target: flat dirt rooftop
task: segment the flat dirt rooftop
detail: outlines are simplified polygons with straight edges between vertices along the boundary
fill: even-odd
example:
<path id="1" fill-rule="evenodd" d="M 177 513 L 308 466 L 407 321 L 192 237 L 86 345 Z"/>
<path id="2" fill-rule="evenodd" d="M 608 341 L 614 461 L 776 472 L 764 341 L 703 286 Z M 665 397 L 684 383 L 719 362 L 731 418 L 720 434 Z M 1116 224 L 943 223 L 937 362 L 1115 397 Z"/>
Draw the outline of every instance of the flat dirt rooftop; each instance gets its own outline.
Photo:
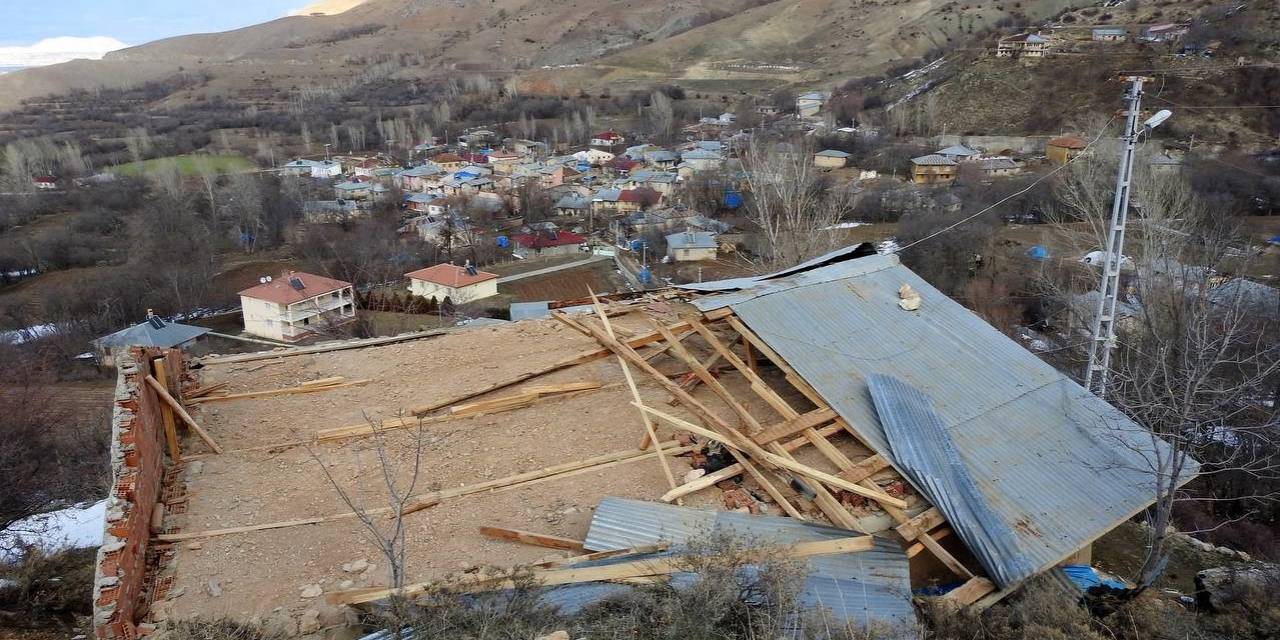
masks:
<path id="1" fill-rule="evenodd" d="M 313 393 L 227 400 L 193 405 L 192 414 L 225 451 L 215 456 L 195 437 L 184 440 L 184 468 L 178 480 L 185 491 L 185 507 L 171 508 L 164 527 L 169 534 L 198 534 L 215 530 L 352 513 L 334 485 L 340 486 L 354 505 L 381 510 L 371 517 L 380 525 L 390 525 L 389 502 L 378 451 L 383 451 L 401 488 L 409 483 L 420 433 L 420 468 L 413 494 L 426 494 L 637 448 L 645 432 L 615 357 L 602 358 L 479 397 L 484 400 L 514 395 L 527 386 L 598 380 L 602 389 L 561 395 L 524 408 L 484 416 L 434 421 L 419 427 L 384 431 L 380 436 L 306 445 L 322 430 L 409 415 L 411 408 L 443 402 L 600 347 L 595 341 L 554 320 L 538 320 L 466 330 L 389 345 L 230 364 L 213 364 L 194 370 L 201 386 L 227 382 L 227 393 L 294 387 L 310 380 L 340 376 L 369 383 Z M 268 620 L 295 618 L 311 608 L 323 612 L 322 621 L 341 620 L 341 612 L 312 593 L 388 585 L 386 565 L 361 522 L 349 517 L 319 523 L 188 539 L 173 543 L 174 557 L 162 574 L 174 579 L 166 600 L 155 603 L 161 617 L 230 616 Z M 439 505 L 405 516 L 408 582 L 424 581 L 479 565 L 506 566 L 577 554 L 482 537 L 479 527 L 496 526 L 583 539 L 597 501 L 608 495 L 657 501 L 669 488 L 657 459 L 646 457 L 561 478 L 441 500 Z M 638 371 L 636 379 L 646 403 L 690 420 L 691 414 L 667 404 L 668 394 Z M 615 317 L 614 326 L 638 335 L 653 330 L 641 312 Z M 720 489 L 713 488 L 685 497 L 685 505 L 723 509 Z M 740 398 L 754 400 L 741 376 L 723 375 L 723 383 Z M 681 374 L 688 369 L 673 358 L 658 356 L 651 362 L 666 373 Z M 831 439 L 853 457 L 868 453 L 846 436 Z M 671 465 L 677 484 L 691 468 L 688 457 L 677 457 Z M 693 394 L 710 406 L 724 408 L 702 385 Z M 796 458 L 815 465 L 823 464 L 812 451 L 799 451 Z M 658 425 L 660 441 L 674 438 L 669 427 Z M 763 402 L 751 410 L 768 412 Z"/>

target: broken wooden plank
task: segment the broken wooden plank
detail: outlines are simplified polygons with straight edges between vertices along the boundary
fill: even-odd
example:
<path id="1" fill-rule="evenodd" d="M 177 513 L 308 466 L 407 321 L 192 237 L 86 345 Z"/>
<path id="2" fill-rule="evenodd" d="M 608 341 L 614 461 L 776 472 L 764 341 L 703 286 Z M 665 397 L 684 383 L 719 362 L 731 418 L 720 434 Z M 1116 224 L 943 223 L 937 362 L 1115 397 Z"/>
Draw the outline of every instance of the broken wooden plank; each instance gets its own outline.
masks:
<path id="1" fill-rule="evenodd" d="M 688 569 L 689 559 L 679 556 L 664 556 L 600 566 L 588 567 L 569 566 L 562 568 L 532 571 L 531 580 L 543 586 L 550 586 L 598 581 L 605 581 L 670 574 Z M 494 576 L 481 574 L 467 577 L 460 580 L 417 583 L 397 589 L 367 589 L 330 593 L 325 600 L 331 604 L 358 604 L 382 600 L 392 596 L 411 597 L 437 586 L 444 588 L 467 591 L 511 588 L 511 580 L 500 575 Z M 816 556 L 868 551 L 874 548 L 874 539 L 868 535 L 848 538 L 802 543 L 762 551 L 757 557 L 763 558 L 773 552 L 786 557 L 799 559 Z"/>
<path id="2" fill-rule="evenodd" d="M 963 608 L 973 603 L 996 590 L 995 583 L 984 577 L 976 576 L 971 578 L 959 587 L 942 596 L 945 601 Z"/>
<path id="3" fill-rule="evenodd" d="M 592 561 L 665 551 L 670 547 L 669 543 L 661 542 L 654 544 L 640 545 L 630 548 L 589 553 L 582 555 L 535 563 L 528 566 L 535 568 L 547 568 Z"/>
<path id="4" fill-rule="evenodd" d="M 704 475 L 689 482 L 685 483 L 663 495 L 660 499 L 665 502 L 670 502 L 678 498 L 710 487 L 723 481 L 738 476 L 746 471 L 740 464 L 733 464 L 715 471 Z M 807 440 L 803 438 L 796 438 L 782 445 L 789 451 L 794 451 L 808 444 Z M 827 427 L 818 431 L 826 436 L 839 432 L 837 427 Z"/>
<path id="5" fill-rule="evenodd" d="M 575 470 L 594 467 L 620 460 L 629 460 L 652 454 L 651 451 L 640 449 L 630 449 L 535 470 L 463 487 L 443 490 L 417 498 L 414 502 L 435 497 L 452 497 L 499 488 L 527 481 L 556 475 Z M 678 448 L 676 441 L 661 442 L 659 449 Z"/>
<path id="6" fill-rule="evenodd" d="M 867 458 L 855 463 L 855 470 L 842 472 L 840 476 L 852 482 L 861 482 L 890 467 L 889 461 L 879 454 L 875 454 Z"/>
<path id="7" fill-rule="evenodd" d="M 834 410 L 824 407 L 802 414 L 797 417 L 768 427 L 752 436 L 753 440 L 762 445 L 803 432 L 808 429 L 820 426 L 835 419 L 837 415 Z"/>
<path id="8" fill-rule="evenodd" d="M 169 459 L 176 464 L 181 458 L 180 448 L 173 409 L 166 404 L 161 407 L 163 428 Z M 152 369 L 157 380 L 164 388 L 168 389 L 167 370 L 165 364 L 166 358 L 160 357 L 152 360 Z"/>
<path id="9" fill-rule="evenodd" d="M 367 421 L 360 423 L 325 429 L 317 432 L 313 437 L 314 442 L 321 443 L 366 436 L 382 432 L 415 427 L 420 424 L 427 425 L 471 418 L 514 410 L 552 400 L 566 399 L 601 390 L 607 390 L 621 387 L 622 383 L 612 383 L 600 387 L 559 394 L 540 394 L 527 404 L 504 406 L 455 414 L 451 412 L 445 415 L 421 418 L 399 417 L 381 421 L 379 426 L 372 425 Z"/>
<path id="10" fill-rule="evenodd" d="M 654 321 L 654 325 L 672 346 L 672 352 L 683 361 L 720 397 L 734 409 L 742 420 L 750 425 L 755 425 L 754 419 L 723 387 L 674 337 L 659 324 Z M 773 483 L 770 479 L 763 474 L 735 448 L 730 448 L 729 452 L 746 471 L 789 516 L 799 519 L 805 519 L 803 515 Z M 748 444 L 753 444 L 727 424 L 710 413 L 685 390 L 676 385 L 672 394 L 687 406 L 696 411 L 700 408 L 704 420 L 710 419 L 709 424 L 714 424 L 729 437 L 742 440 Z M 662 382 L 670 386 L 670 381 L 663 377 Z M 642 407 L 638 398 L 634 405 Z"/>
<path id="11" fill-rule="evenodd" d="M 146 383 L 154 389 L 158 397 L 170 407 L 215 453 L 222 453 L 222 449 L 216 442 L 190 415 L 182 404 L 171 396 L 166 388 L 162 385 L 152 375 L 147 375 L 144 379 Z"/>
<path id="12" fill-rule="evenodd" d="M 907 505 L 905 501 L 891 496 L 880 491 L 874 491 L 827 473 L 763 450 L 753 453 L 753 457 L 762 458 L 770 463 L 829 486 L 854 493 L 881 503 L 905 509 Z M 732 439 L 644 405 L 639 405 L 645 410 L 661 418 L 682 429 L 722 443 L 731 448 L 736 448 L 741 446 Z"/>
<path id="13" fill-rule="evenodd" d="M 907 547 L 906 552 L 907 557 L 912 558 L 927 549 L 924 543 L 917 541 Z M 949 535 L 955 532 L 949 527 L 944 527 L 927 535 L 936 542 Z"/>
<path id="14" fill-rule="evenodd" d="M 239 393 L 217 396 L 208 396 L 189 400 L 188 404 L 200 404 L 241 399 L 249 399 L 321 392 L 363 385 L 370 383 L 372 379 L 362 379 L 343 383 L 331 384 L 299 385 L 299 386 Z"/>
<path id="15" fill-rule="evenodd" d="M 584 472 L 590 472 L 612 465 L 635 461 L 652 453 L 645 450 L 626 450 L 596 457 L 496 479 L 476 484 L 442 490 L 414 497 L 405 507 L 404 513 L 411 513 L 436 505 L 445 500 L 487 491 L 499 491 Z M 356 517 L 356 512 L 347 512 L 333 515 L 227 528 L 165 535 L 163 541 L 179 541 L 314 524 L 347 519 Z M 668 454 L 690 450 L 692 447 L 680 447 L 676 441 L 662 442 L 660 448 L 667 449 Z M 364 510 L 366 515 L 384 514 L 394 510 L 390 506 Z"/>
<path id="16" fill-rule="evenodd" d="M 601 349 L 582 353 L 537 370 L 526 373 L 507 380 L 489 385 L 481 389 L 428 405 L 415 408 L 410 411 L 414 416 L 422 416 L 444 407 L 464 402 L 473 398 L 561 370 L 608 357 L 612 352 L 608 349 Z M 625 342 L 630 348 L 637 348 L 662 340 L 662 335 L 655 332 L 630 339 Z M 688 324 L 683 322 L 669 327 L 674 332 L 686 332 L 691 330 Z"/>
<path id="17" fill-rule="evenodd" d="M 484 526 L 479 528 L 481 535 L 491 538 L 515 542 L 535 546 L 581 552 L 584 548 L 582 541 L 558 536 L 498 527 Z"/>
<path id="18" fill-rule="evenodd" d="M 205 396 L 229 386 L 230 382 L 222 382 L 196 388 L 183 394 L 184 399 L 189 400 Z"/>
<path id="19" fill-rule="evenodd" d="M 408 341 L 445 335 L 456 329 L 438 329 L 426 331 L 408 333 L 394 336 L 342 341 L 335 344 L 321 345 L 284 350 L 225 356 L 206 357 L 199 360 L 200 365 L 211 365 L 230 364 L 277 358 L 324 353 L 353 349 L 388 345 Z"/>
<path id="20" fill-rule="evenodd" d="M 326 516 L 243 526 L 186 533 L 154 535 L 153 540 L 160 542 L 176 542 L 228 535 L 323 523 L 338 519 L 355 518 L 354 512 L 348 515 L 343 513 L 340 517 Z"/>
<path id="21" fill-rule="evenodd" d="M 605 383 L 600 381 L 581 381 L 577 382 L 554 384 L 530 385 L 521 390 L 526 393 L 534 393 L 542 395 L 548 394 L 565 393 L 577 391 L 597 389 L 603 387 Z"/>
<path id="22" fill-rule="evenodd" d="M 935 506 L 930 508 L 894 528 L 906 541 L 913 541 L 930 530 L 945 523 L 945 517 Z"/>
<path id="23" fill-rule="evenodd" d="M 340 384 L 346 381 L 345 376 L 333 376 L 331 377 L 323 378 L 301 382 L 299 386 L 307 387 L 314 386 L 323 386 Z"/>
<path id="24" fill-rule="evenodd" d="M 625 380 L 635 402 L 642 402 L 641 397 L 629 366 L 622 356 L 618 354 L 617 359 L 624 375 Z M 642 412 L 640 416 L 645 430 L 645 435 L 639 448 L 646 449 L 649 443 L 657 441 L 656 429 L 648 415 Z M 614 330 L 597 297 L 592 290 L 591 295 L 593 307 L 598 315 L 607 334 L 612 339 L 615 335 Z M 677 486 L 669 464 L 660 449 L 655 448 L 655 453 L 668 484 L 672 489 Z M 674 345 L 680 344 L 663 328 L 662 334 Z"/>

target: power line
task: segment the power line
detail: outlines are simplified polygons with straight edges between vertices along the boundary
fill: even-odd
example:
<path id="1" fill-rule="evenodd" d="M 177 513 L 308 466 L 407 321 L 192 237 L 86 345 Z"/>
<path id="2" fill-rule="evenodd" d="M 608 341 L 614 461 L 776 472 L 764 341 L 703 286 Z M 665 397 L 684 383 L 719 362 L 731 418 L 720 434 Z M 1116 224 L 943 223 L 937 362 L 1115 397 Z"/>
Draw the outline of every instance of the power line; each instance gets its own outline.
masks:
<path id="1" fill-rule="evenodd" d="M 1118 74 L 1133 74 L 1140 73 L 1163 74 L 1175 75 L 1179 73 L 1251 68 L 1274 68 L 1280 65 L 1280 63 L 1255 63 L 1251 64 L 1223 64 L 1213 65 L 1191 66 L 1179 68 L 1166 68 L 1132 69 L 1124 68 L 1116 69 L 1114 72 Z"/>
<path id="2" fill-rule="evenodd" d="M 1157 95 L 1152 97 L 1153 100 L 1157 100 L 1177 107 L 1181 109 L 1196 110 L 1219 110 L 1242 109 L 1273 109 L 1280 108 L 1280 105 L 1226 105 L 1204 106 L 1192 106 L 1181 104 Z"/>
<path id="3" fill-rule="evenodd" d="M 1107 127 L 1116 119 L 1113 115 L 1103 126 L 1098 135 L 1085 146 L 1080 153 L 1071 158 L 1064 164 L 1042 175 L 1026 187 L 1005 197 L 974 214 L 960 220 L 937 231 L 904 246 L 899 247 L 890 253 L 899 253 L 914 246 L 951 230 L 977 218 L 1004 203 L 1028 192 L 1041 183 L 1064 169 L 1079 158 L 1105 135 Z"/>

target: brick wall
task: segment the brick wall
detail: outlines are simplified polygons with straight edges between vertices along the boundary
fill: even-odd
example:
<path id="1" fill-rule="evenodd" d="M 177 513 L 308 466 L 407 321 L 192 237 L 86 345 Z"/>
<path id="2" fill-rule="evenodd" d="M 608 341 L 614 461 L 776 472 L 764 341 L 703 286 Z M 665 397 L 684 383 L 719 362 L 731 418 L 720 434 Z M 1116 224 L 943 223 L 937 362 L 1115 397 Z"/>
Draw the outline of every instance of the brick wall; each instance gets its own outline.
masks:
<path id="1" fill-rule="evenodd" d="M 171 393 L 176 397 L 183 364 L 178 350 L 133 349 L 118 359 L 118 377 L 112 423 L 111 459 L 113 486 L 107 502 L 104 542 L 98 554 L 94 591 L 94 632 L 98 640 L 134 639 L 138 636 L 137 624 L 146 610 L 147 554 L 153 509 L 164 507 L 159 503 L 166 466 L 166 457 L 161 409 L 163 402 L 144 380 L 154 366 L 165 366 Z M 157 356 L 164 359 L 152 364 Z"/>

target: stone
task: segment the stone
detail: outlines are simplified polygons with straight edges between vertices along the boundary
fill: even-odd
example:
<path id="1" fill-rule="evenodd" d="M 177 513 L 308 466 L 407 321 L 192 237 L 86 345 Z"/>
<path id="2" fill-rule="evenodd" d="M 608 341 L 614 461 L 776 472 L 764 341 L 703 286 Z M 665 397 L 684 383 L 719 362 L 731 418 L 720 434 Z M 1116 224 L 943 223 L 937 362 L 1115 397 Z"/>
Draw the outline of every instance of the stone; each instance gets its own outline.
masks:
<path id="1" fill-rule="evenodd" d="M 1243 551 L 1237 551 L 1236 556 L 1238 559 L 1243 561 L 1248 562 L 1252 560 L 1251 555 Z"/>
<path id="2" fill-rule="evenodd" d="M 1233 557 L 1236 555 L 1234 550 L 1224 546 L 1219 546 L 1214 549 L 1217 553 L 1223 555 Z"/>
<path id="3" fill-rule="evenodd" d="M 197 475 L 201 473 L 203 469 L 203 461 L 196 460 L 188 464 L 187 470 L 190 475 Z"/>
<path id="4" fill-rule="evenodd" d="M 209 595 L 213 597 L 221 597 L 223 593 L 222 587 L 217 579 L 210 579 L 206 585 L 206 589 Z"/>
<path id="5" fill-rule="evenodd" d="M 349 573 L 359 573 L 365 571 L 370 566 L 367 560 L 362 558 L 342 565 L 342 571 Z"/>
<path id="6" fill-rule="evenodd" d="M 319 615 L 318 620 L 323 627 L 335 627 L 347 624 L 347 617 L 345 607 L 329 606 L 319 607 Z"/>
<path id="7" fill-rule="evenodd" d="M 354 587 L 354 582 L 351 580 L 343 580 L 338 584 L 338 588 L 344 590 L 350 589 Z"/>
<path id="8" fill-rule="evenodd" d="M 321 625 L 319 620 L 320 612 L 315 609 L 309 609 L 302 612 L 298 622 L 298 633 L 304 635 L 313 634 L 320 631 Z"/>
<path id="9" fill-rule="evenodd" d="M 191 542 L 185 547 L 189 550 L 199 550 L 203 548 L 203 544 L 200 542 Z"/>
<path id="10" fill-rule="evenodd" d="M 323 592 L 323 588 L 318 584 L 309 584 L 301 588 L 301 598 L 308 599 L 319 597 Z"/>
<path id="11" fill-rule="evenodd" d="M 1244 567 L 1220 567 L 1202 570 L 1196 574 L 1195 581 L 1198 601 L 1201 605 L 1216 611 L 1222 612 L 1234 604 L 1244 601 L 1253 593 L 1266 593 L 1267 586 L 1280 583 L 1280 565 L 1267 563 L 1257 563 Z"/>
<path id="12" fill-rule="evenodd" d="M 563 630 L 559 630 L 552 633 L 535 638 L 535 640 L 570 640 L 570 637 L 567 631 Z"/>
<path id="13" fill-rule="evenodd" d="M 276 637 L 283 638 L 297 635 L 298 631 L 298 625 L 296 620 L 290 614 L 276 610 L 263 624 L 263 628 L 270 637 Z"/>
<path id="14" fill-rule="evenodd" d="M 686 473 L 683 477 L 683 483 L 688 483 L 700 478 L 706 474 L 706 470 L 701 468 L 695 468 Z"/>

